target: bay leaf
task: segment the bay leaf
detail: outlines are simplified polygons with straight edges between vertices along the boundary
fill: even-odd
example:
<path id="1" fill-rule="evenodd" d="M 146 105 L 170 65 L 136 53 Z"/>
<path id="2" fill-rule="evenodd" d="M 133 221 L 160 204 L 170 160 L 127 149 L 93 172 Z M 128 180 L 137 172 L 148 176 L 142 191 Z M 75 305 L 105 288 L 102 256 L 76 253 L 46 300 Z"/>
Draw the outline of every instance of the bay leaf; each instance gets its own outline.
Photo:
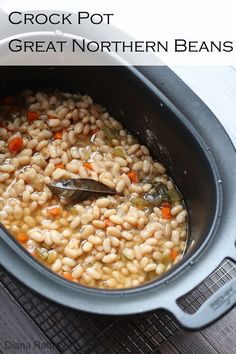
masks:
<path id="1" fill-rule="evenodd" d="M 122 194 L 102 183 L 98 181 L 92 179 L 82 178 L 78 178 L 74 179 L 63 179 L 49 185 L 48 187 L 54 195 L 55 195 L 71 204 L 74 203 L 78 203 L 82 202 L 86 200 L 93 199 L 103 196 L 110 195 L 122 195 Z"/>

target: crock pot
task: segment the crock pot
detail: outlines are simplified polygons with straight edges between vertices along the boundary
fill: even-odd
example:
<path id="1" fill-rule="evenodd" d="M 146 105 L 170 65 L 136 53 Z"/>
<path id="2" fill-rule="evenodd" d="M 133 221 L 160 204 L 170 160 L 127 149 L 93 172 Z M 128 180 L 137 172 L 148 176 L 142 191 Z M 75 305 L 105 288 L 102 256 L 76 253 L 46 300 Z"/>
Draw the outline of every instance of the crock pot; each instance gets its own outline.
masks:
<path id="1" fill-rule="evenodd" d="M 55 88 L 76 92 L 87 93 L 100 103 L 143 143 L 149 147 L 153 156 L 165 165 L 184 197 L 189 215 L 189 236 L 188 245 L 184 258 L 166 274 L 144 285 L 135 288 L 123 290 L 107 290 L 90 288 L 70 282 L 58 276 L 32 258 L 3 228 L 0 232 L 0 259 L 1 265 L 23 283 L 41 295 L 62 305 L 75 309 L 101 315 L 131 315 L 145 312 L 160 308 L 170 311 L 186 328 L 199 328 L 214 321 L 231 308 L 236 301 L 236 279 L 231 280 L 219 289 L 193 314 L 186 313 L 176 304 L 179 298 L 190 291 L 209 275 L 226 258 L 235 259 L 236 205 L 236 157 L 234 148 L 228 136 L 217 119 L 199 98 L 167 67 L 96 66 L 42 66 L 38 67 L 22 66 L 0 67 L 1 74 L 0 91 L 1 97 L 29 88 L 36 89 Z"/>

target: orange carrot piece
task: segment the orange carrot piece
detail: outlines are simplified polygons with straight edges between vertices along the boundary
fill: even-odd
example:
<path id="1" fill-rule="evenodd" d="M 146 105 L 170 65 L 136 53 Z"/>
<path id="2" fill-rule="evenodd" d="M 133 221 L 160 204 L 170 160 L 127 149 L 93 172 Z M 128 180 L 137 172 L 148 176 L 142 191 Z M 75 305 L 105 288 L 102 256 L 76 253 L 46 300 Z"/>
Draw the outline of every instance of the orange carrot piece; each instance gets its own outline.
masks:
<path id="1" fill-rule="evenodd" d="M 162 218 L 165 219 L 171 219 L 172 217 L 170 204 L 168 202 L 164 202 L 161 207 L 162 213 Z"/>
<path id="2" fill-rule="evenodd" d="M 58 132 L 54 132 L 53 137 L 54 135 L 54 139 L 62 139 L 63 132 L 61 131 L 56 131 Z"/>
<path id="3" fill-rule="evenodd" d="M 59 216 L 61 213 L 61 209 L 58 207 L 53 207 L 49 209 L 48 210 L 48 214 L 49 212 L 50 216 L 55 217 Z"/>
<path id="4" fill-rule="evenodd" d="M 23 140 L 22 138 L 17 136 L 18 137 L 16 137 L 9 141 L 8 146 L 9 151 L 12 153 L 17 153 L 22 150 L 23 146 Z"/>
<path id="5" fill-rule="evenodd" d="M 91 164 L 87 162 L 83 162 L 83 166 L 90 170 L 93 170 L 93 168 Z"/>
<path id="6" fill-rule="evenodd" d="M 27 242 L 28 240 L 28 236 L 24 233 L 19 233 L 16 238 L 18 242 L 23 244 Z"/>
<path id="7" fill-rule="evenodd" d="M 73 277 L 72 277 L 71 273 L 64 273 L 63 275 L 65 279 L 70 280 L 68 281 L 73 281 Z"/>
<path id="8" fill-rule="evenodd" d="M 54 116 L 48 115 L 48 119 L 54 119 L 58 117 Z"/>
<path id="9" fill-rule="evenodd" d="M 136 172 L 134 171 L 130 171 L 128 174 L 128 176 L 131 181 L 131 182 L 136 183 L 138 183 L 138 177 Z"/>
<path id="10" fill-rule="evenodd" d="M 170 255 L 170 256 L 172 260 L 173 262 L 179 254 L 179 252 L 177 250 L 173 249 L 172 248 Z"/>
<path id="11" fill-rule="evenodd" d="M 58 163 L 60 164 L 56 164 L 55 167 L 56 168 L 65 169 L 65 165 L 62 163 Z"/>
<path id="12" fill-rule="evenodd" d="M 31 123 L 36 120 L 39 119 L 39 114 L 36 112 L 29 111 L 27 114 L 27 119 L 29 123 Z"/>
<path id="13" fill-rule="evenodd" d="M 109 219 L 106 219 L 104 220 L 106 227 L 114 226 L 114 225 Z"/>

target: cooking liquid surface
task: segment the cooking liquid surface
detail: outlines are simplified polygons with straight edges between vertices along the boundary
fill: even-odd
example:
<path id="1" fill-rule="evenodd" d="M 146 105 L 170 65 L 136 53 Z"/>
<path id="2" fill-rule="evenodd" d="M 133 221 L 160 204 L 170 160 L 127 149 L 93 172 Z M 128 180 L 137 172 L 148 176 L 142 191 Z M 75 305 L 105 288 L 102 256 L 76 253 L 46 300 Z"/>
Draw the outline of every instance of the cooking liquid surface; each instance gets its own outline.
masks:
<path id="1" fill-rule="evenodd" d="M 172 181 L 165 173 L 165 168 L 159 163 L 153 161 L 147 148 L 142 145 L 102 108 L 94 104 L 90 97 L 59 93 L 40 93 L 26 92 L 15 98 L 9 97 L 2 100 L 1 113 L 3 121 L 0 128 L 0 220 L 31 255 L 58 274 L 69 280 L 88 286 L 106 288 L 127 288 L 137 286 L 157 277 L 167 271 L 182 258 L 186 245 L 187 229 L 186 212 L 182 198 Z M 122 194 L 102 197 L 69 206 L 52 194 L 47 185 L 58 180 L 68 178 L 89 178 L 100 181 Z"/>

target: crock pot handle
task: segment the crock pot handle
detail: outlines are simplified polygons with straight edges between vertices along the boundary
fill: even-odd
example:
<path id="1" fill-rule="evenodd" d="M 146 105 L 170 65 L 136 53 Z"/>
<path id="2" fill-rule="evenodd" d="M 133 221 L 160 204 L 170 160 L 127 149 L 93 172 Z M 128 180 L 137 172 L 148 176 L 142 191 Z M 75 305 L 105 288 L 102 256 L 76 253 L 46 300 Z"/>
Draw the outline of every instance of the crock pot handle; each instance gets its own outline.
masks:
<path id="1" fill-rule="evenodd" d="M 225 284 L 206 300 L 196 313 L 192 314 L 188 314 L 181 309 L 176 302 L 170 306 L 169 310 L 175 316 L 182 326 L 191 329 L 198 329 L 210 324 L 219 318 L 232 308 L 236 301 L 236 277 L 231 280 Z"/>

